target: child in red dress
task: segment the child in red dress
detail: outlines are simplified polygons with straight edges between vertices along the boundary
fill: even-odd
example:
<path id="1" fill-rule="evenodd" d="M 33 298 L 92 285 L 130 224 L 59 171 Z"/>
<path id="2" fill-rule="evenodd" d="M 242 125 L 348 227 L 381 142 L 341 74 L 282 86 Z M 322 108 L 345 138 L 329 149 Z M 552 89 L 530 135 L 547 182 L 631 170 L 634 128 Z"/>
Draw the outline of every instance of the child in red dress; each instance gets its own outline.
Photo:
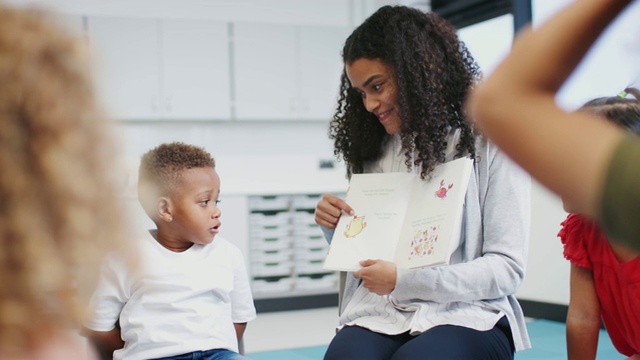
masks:
<path id="1" fill-rule="evenodd" d="M 615 348 L 621 353 L 634 359 L 640 359 L 640 285 L 640 254 L 609 241 L 596 223 L 578 214 L 570 213 L 562 224 L 562 228 L 558 235 L 564 245 L 564 256 L 571 262 L 570 289 L 570 301 L 566 324 L 567 328 L 567 346 L 569 359 L 595 359 L 601 322 L 604 324 Z M 608 120 L 632 132 L 640 134 L 640 91 L 630 87 L 615 97 L 597 98 L 586 103 L 580 110 L 603 116 Z M 564 206 L 566 211 L 571 211 L 571 205 L 565 201 Z M 632 94 L 635 99 L 626 98 Z"/>

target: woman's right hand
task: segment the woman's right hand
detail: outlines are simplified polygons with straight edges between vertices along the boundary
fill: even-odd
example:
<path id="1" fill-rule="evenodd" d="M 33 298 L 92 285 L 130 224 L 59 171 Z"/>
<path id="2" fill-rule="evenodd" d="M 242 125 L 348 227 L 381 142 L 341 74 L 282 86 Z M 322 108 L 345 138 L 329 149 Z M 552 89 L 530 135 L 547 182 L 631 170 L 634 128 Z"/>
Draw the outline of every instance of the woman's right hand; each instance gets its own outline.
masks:
<path id="1" fill-rule="evenodd" d="M 343 211 L 351 215 L 354 215 L 354 211 L 348 204 L 338 197 L 332 194 L 325 194 L 316 206 L 315 215 L 315 222 L 320 225 L 331 229 L 335 229 L 339 218 Z"/>

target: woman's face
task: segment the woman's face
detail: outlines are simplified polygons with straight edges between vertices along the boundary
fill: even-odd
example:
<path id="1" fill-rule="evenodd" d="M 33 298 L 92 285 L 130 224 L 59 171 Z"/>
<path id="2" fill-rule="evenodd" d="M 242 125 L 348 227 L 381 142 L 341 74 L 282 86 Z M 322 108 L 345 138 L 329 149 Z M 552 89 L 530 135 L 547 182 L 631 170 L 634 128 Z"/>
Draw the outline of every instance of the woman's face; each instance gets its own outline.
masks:
<path id="1" fill-rule="evenodd" d="M 396 99 L 396 91 L 397 85 L 390 66 L 387 65 L 379 60 L 363 58 L 360 58 L 346 65 L 346 73 L 352 88 L 361 94 L 365 109 L 375 115 L 383 126 L 388 134 L 397 134 L 401 129 L 401 120 L 399 116 Z"/>

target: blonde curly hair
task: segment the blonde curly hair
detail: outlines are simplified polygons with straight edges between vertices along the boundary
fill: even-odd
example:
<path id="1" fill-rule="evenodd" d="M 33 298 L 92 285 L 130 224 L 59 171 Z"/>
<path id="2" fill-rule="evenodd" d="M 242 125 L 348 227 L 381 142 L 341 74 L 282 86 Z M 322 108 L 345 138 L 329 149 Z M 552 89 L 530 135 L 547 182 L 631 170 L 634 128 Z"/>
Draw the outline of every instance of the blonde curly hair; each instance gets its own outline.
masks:
<path id="1" fill-rule="evenodd" d="M 119 174 L 115 162 L 119 148 L 110 136 L 111 125 L 96 104 L 86 48 L 82 40 L 63 30 L 49 14 L 31 9 L 14 9 L 0 3 L 0 247 L 0 358 L 22 356 L 61 328 L 78 327 L 86 313 L 83 305 L 92 288 L 103 256 L 109 250 L 122 249 L 128 239 L 122 207 L 117 200 L 119 190 L 115 180 Z"/>

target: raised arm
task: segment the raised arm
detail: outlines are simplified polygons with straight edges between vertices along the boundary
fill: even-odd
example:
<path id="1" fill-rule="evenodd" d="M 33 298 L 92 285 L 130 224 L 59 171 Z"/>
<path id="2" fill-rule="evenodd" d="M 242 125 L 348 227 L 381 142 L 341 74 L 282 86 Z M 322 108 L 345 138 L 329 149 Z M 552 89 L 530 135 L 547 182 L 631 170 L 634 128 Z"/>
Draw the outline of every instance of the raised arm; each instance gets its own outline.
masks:
<path id="1" fill-rule="evenodd" d="M 540 182 L 585 214 L 597 216 L 605 172 L 614 149 L 622 137 L 622 132 L 608 123 L 581 113 L 565 113 L 554 101 L 556 93 L 600 34 L 615 17 L 629 4 L 632 0 L 577 0 L 535 30 L 528 28 L 518 35 L 510 54 L 485 82 L 471 96 L 468 103 L 469 114 L 492 141 Z"/>

